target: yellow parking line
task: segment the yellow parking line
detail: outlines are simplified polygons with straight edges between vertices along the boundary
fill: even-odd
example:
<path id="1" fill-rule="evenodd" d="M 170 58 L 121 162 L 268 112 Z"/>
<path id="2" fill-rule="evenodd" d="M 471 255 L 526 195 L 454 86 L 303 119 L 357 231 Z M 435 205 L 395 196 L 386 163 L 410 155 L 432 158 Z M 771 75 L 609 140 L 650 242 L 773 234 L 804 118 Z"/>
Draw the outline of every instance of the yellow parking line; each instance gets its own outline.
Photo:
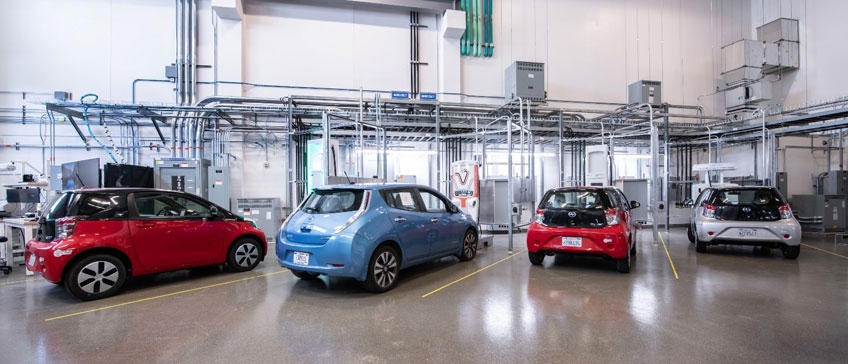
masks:
<path id="1" fill-rule="evenodd" d="M 463 280 L 479 273 L 491 267 L 507 260 L 517 255 L 522 253 L 528 249 L 524 249 L 506 257 L 478 270 L 447 284 L 421 296 L 421 298 L 425 298 L 448 287 L 457 283 Z"/>
<path id="2" fill-rule="evenodd" d="M 7 285 L 11 284 L 27 282 L 32 281 L 40 280 L 43 278 L 34 278 L 32 279 L 28 279 L 13 281 L 0 283 L 0 285 Z"/>
<path id="3" fill-rule="evenodd" d="M 674 273 L 675 279 L 679 279 L 679 277 L 675 267 L 671 258 L 665 242 L 662 236 L 662 233 L 658 234 L 662 243 L 669 262 L 672 269 Z"/>
<path id="4" fill-rule="evenodd" d="M 84 314 L 99 311 L 125 306 L 172 296 L 211 288 L 249 280 L 282 273 L 288 270 L 284 269 L 283 270 L 270 273 L 252 276 L 240 279 L 223 282 L 195 288 L 180 291 L 141 299 L 92 309 L 45 319 L 45 321 L 50 321 Z"/>
<path id="5" fill-rule="evenodd" d="M 800 244 L 810 248 L 821 251 L 825 253 L 829 254 L 848 260 L 848 256 L 843 255 L 836 253 L 823 249 L 807 244 L 803 243 Z"/>

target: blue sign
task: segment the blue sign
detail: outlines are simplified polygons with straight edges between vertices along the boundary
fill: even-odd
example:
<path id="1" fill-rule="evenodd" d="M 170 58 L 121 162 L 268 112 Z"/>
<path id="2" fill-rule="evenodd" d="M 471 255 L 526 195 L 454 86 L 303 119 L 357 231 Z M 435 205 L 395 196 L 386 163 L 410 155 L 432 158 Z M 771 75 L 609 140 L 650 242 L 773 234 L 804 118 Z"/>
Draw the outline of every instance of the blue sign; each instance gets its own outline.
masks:
<path id="1" fill-rule="evenodd" d="M 437 98 L 435 93 L 420 93 L 419 95 L 419 99 L 424 100 L 436 100 Z"/>
<path id="2" fill-rule="evenodd" d="M 393 99 L 409 99 L 409 92 L 393 91 L 392 90 L 391 97 Z"/>

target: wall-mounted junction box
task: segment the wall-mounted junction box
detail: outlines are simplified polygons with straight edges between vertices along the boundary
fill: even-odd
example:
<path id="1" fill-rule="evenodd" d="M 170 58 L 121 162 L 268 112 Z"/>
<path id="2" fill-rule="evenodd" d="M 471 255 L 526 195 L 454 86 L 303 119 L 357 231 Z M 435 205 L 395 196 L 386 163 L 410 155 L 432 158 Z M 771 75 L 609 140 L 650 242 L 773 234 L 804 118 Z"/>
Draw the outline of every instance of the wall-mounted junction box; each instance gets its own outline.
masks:
<path id="1" fill-rule="evenodd" d="M 544 73 L 544 63 L 532 62 L 516 61 L 505 70 L 505 100 L 508 102 L 518 97 L 535 101 L 543 101 L 546 97 Z"/>
<path id="2" fill-rule="evenodd" d="M 661 81 L 640 80 L 629 85 L 628 88 L 628 104 L 641 104 L 645 103 L 653 105 L 659 105 L 662 103 L 661 90 Z"/>

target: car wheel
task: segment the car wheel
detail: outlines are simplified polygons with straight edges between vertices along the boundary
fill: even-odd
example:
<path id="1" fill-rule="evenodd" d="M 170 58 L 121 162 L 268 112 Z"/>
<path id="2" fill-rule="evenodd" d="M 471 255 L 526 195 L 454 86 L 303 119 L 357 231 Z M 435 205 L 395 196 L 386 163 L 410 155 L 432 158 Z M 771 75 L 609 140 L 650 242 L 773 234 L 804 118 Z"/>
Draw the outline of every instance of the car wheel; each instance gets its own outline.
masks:
<path id="1" fill-rule="evenodd" d="M 400 257 L 396 250 L 390 246 L 382 246 L 375 251 L 371 258 L 365 282 L 365 287 L 368 291 L 376 293 L 381 293 L 394 288 L 399 274 L 400 264 Z"/>
<path id="2" fill-rule="evenodd" d="M 687 229 L 687 235 L 690 242 L 691 243 L 695 243 L 696 238 L 693 232 L 692 226 L 690 224 Z"/>
<path id="3" fill-rule="evenodd" d="M 616 260 L 616 266 L 617 270 L 621 273 L 629 273 L 630 271 L 631 261 L 631 257 L 630 250 L 627 250 L 626 256 L 624 258 Z"/>
<path id="4" fill-rule="evenodd" d="M 120 291 L 127 278 L 127 271 L 123 262 L 115 256 L 106 254 L 99 254 L 86 257 L 74 263 L 67 272 L 64 281 L 66 290 L 71 294 L 83 300 L 93 300 L 105 298 L 113 295 Z"/>
<path id="5" fill-rule="evenodd" d="M 637 238 L 636 240 L 635 233 L 634 236 L 630 239 L 632 240 L 631 243 L 630 253 L 633 257 L 634 256 L 637 254 L 636 243 Z"/>
<path id="6" fill-rule="evenodd" d="M 784 258 L 789 259 L 797 259 L 800 253 L 800 245 L 798 246 L 783 246 L 781 249 Z"/>
<path id="7" fill-rule="evenodd" d="M 696 252 L 702 253 L 706 252 L 707 246 L 706 242 L 702 241 L 699 240 L 697 236 L 697 231 L 693 231 L 694 238 L 696 246 Z"/>
<path id="8" fill-rule="evenodd" d="M 542 265 L 543 261 L 544 261 L 545 255 L 542 251 L 534 253 L 532 252 L 528 252 L 529 259 L 532 265 Z"/>
<path id="9" fill-rule="evenodd" d="M 259 264 L 262 250 L 258 243 L 254 240 L 249 238 L 242 238 L 233 243 L 228 251 L 227 262 L 228 267 L 234 271 L 241 272 L 252 270 Z"/>
<path id="10" fill-rule="evenodd" d="M 320 273 L 315 273 L 297 270 L 291 270 L 292 273 L 297 277 L 303 280 L 314 280 L 318 278 L 319 274 Z"/>
<path id="11" fill-rule="evenodd" d="M 476 256 L 478 240 L 477 234 L 472 230 L 469 229 L 466 233 L 463 239 L 462 253 L 460 254 L 459 259 L 462 261 L 468 261 L 472 260 Z"/>

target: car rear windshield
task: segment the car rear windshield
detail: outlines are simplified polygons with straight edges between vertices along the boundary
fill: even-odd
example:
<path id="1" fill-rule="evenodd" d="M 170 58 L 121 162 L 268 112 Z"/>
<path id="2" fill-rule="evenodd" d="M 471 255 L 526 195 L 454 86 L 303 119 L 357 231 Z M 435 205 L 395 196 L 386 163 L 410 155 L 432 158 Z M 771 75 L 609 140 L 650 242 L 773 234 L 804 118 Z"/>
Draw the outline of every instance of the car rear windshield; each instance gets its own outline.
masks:
<path id="1" fill-rule="evenodd" d="M 73 193 L 67 192 L 58 195 L 53 199 L 49 205 L 49 207 L 44 214 L 44 217 L 49 220 L 53 220 L 65 217 L 67 216 L 68 205 L 68 201 L 73 197 Z"/>
<path id="2" fill-rule="evenodd" d="M 315 190 L 307 199 L 300 210 L 310 213 L 337 213 L 353 211 L 359 209 L 362 201 L 363 190 L 347 190 L 333 189 L 331 190 Z"/>
<path id="3" fill-rule="evenodd" d="M 768 189 L 733 189 L 731 190 L 719 190 L 714 193 L 708 204 L 719 206 L 738 206 L 742 205 L 765 206 L 779 206 L 787 204 L 782 197 L 775 191 Z"/>
<path id="4" fill-rule="evenodd" d="M 549 192 L 544 198 L 540 206 L 541 208 L 546 210 L 550 209 L 554 210 L 561 209 L 575 209 L 602 210 L 608 208 L 609 202 L 604 198 L 602 193 L 596 190 L 582 189 L 571 189 L 567 190 L 558 190 Z"/>

